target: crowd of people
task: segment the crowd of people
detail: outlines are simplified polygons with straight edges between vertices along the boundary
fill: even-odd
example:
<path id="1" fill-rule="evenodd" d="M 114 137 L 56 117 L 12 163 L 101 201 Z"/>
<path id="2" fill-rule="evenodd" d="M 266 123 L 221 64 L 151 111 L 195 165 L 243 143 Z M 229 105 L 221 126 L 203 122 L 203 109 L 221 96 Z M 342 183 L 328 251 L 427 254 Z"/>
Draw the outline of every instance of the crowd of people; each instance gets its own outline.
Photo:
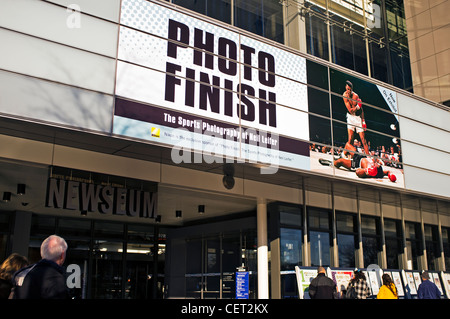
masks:
<path id="1" fill-rule="evenodd" d="M 311 282 L 309 286 L 309 296 L 313 299 L 368 299 L 372 296 L 364 274 L 360 269 L 355 269 L 353 276 L 345 290 L 339 292 L 337 285 L 331 278 L 327 277 L 325 267 L 318 267 L 318 274 Z M 418 299 L 441 299 L 441 293 L 437 286 L 431 281 L 427 271 L 423 271 L 421 274 L 422 282 L 419 286 L 417 292 Z M 378 299 L 399 299 L 397 288 L 389 274 L 382 274 L 382 285 L 379 290 L 376 297 Z"/>
<path id="2" fill-rule="evenodd" d="M 64 239 L 56 235 L 51 235 L 42 242 L 40 251 L 42 259 L 36 263 L 30 265 L 27 258 L 16 253 L 11 254 L 0 266 L 0 299 L 68 299 L 69 295 L 62 265 L 66 259 L 67 244 Z M 339 291 L 337 285 L 331 278 L 327 277 L 325 268 L 321 266 L 318 270 L 318 274 L 311 282 L 309 286 L 309 294 L 312 299 L 367 299 L 372 296 L 364 274 L 360 269 L 356 269 L 345 291 Z M 417 290 L 419 299 L 440 299 L 441 293 L 435 284 L 430 279 L 427 271 L 421 273 L 422 281 Z M 398 293 L 395 285 L 389 274 L 382 274 L 382 285 L 377 295 L 377 299 L 398 299 Z"/>

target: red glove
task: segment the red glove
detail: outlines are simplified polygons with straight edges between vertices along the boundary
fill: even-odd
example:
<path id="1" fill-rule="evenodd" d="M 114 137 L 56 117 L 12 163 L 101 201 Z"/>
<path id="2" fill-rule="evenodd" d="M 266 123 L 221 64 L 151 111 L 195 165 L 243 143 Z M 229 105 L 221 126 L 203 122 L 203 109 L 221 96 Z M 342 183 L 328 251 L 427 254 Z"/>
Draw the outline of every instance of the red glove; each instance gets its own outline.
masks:
<path id="1" fill-rule="evenodd" d="M 362 120 L 362 126 L 364 130 L 364 132 L 367 128 L 367 126 L 365 120 Z"/>
<path id="2" fill-rule="evenodd" d="M 361 109 L 362 105 L 362 103 L 360 102 L 362 102 L 360 98 L 357 99 L 358 103 L 357 101 L 357 108 L 356 106 L 357 110 Z"/>
<path id="3" fill-rule="evenodd" d="M 389 178 L 391 182 L 395 182 L 396 181 L 396 177 L 393 173 L 389 172 L 388 173 L 388 178 Z"/>
<path id="4" fill-rule="evenodd" d="M 365 169 L 365 173 L 370 176 L 373 177 L 377 176 L 378 170 L 376 165 L 372 165 L 366 168 Z"/>

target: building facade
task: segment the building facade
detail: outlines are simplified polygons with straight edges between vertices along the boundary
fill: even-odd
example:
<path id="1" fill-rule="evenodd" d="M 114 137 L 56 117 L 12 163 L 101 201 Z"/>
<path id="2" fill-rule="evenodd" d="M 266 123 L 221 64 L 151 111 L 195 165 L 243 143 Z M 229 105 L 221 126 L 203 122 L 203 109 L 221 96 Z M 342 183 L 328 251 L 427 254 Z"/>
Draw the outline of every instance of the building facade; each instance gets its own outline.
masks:
<path id="1" fill-rule="evenodd" d="M 415 82 L 409 59 L 408 20 L 399 1 L 196 1 L 118 0 L 78 1 L 0 0 L 0 38 L 4 44 L 0 54 L 0 177 L 0 257 L 5 258 L 13 251 L 39 261 L 39 245 L 47 236 L 56 233 L 68 240 L 69 249 L 66 264 L 79 266 L 81 280 L 71 290 L 76 298 L 103 299 L 196 298 L 236 298 L 236 270 L 248 271 L 248 298 L 298 298 L 296 267 L 366 268 L 372 264 L 384 269 L 446 272 L 450 270 L 450 171 L 445 164 L 450 159 L 450 113 L 445 106 L 413 94 Z M 372 176 L 364 170 L 367 157 L 381 162 L 381 174 Z M 351 124 L 345 102 L 349 102 L 359 122 Z M 359 96 L 342 97 L 349 86 Z M 353 136 L 348 125 L 356 127 Z"/>

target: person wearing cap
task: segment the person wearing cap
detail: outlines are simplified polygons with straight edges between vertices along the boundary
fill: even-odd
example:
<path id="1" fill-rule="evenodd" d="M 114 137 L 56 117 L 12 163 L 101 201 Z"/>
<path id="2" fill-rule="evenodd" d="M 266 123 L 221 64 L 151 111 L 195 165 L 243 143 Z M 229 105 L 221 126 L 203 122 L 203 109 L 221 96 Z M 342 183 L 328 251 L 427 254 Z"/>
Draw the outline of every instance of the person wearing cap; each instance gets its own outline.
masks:
<path id="1" fill-rule="evenodd" d="M 418 298 L 421 299 L 440 299 L 441 295 L 441 293 L 437 286 L 431 281 L 429 279 L 429 275 L 427 271 L 423 271 L 421 275 L 422 281 L 423 282 L 419 285 L 418 292 Z"/>

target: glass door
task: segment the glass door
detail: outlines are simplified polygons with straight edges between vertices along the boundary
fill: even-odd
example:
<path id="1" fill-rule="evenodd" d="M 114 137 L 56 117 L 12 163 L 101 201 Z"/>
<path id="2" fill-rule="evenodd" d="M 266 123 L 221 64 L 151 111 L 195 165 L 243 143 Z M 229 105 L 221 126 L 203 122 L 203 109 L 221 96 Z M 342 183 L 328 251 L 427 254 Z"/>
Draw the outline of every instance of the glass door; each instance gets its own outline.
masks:
<path id="1" fill-rule="evenodd" d="M 204 299 L 214 299 L 221 298 L 220 280 L 221 276 L 221 238 L 218 236 L 216 237 L 189 239 L 187 242 L 187 255 L 186 278 L 186 296 L 189 298 Z"/>
<path id="2" fill-rule="evenodd" d="M 186 245 L 186 254 L 187 258 L 186 273 L 186 298 L 209 299 L 230 299 L 235 298 L 235 274 L 236 268 L 244 265 L 251 270 L 256 267 L 248 267 L 249 264 L 253 265 L 255 257 L 253 252 L 254 244 L 254 240 L 247 240 L 247 236 L 237 232 L 229 232 L 201 238 L 192 238 L 187 240 Z M 251 249 L 247 249 L 249 245 Z"/>

